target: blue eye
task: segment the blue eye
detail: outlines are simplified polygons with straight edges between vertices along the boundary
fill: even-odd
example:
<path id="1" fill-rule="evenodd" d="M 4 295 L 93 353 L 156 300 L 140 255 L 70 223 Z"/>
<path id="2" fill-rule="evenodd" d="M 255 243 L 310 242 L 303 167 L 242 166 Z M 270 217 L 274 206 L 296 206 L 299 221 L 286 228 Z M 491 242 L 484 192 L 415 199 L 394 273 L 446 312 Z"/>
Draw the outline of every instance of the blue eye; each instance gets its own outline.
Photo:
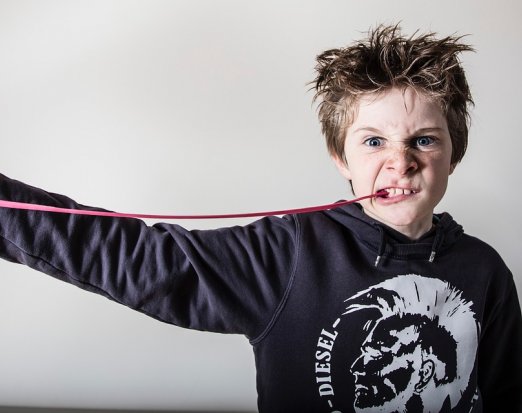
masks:
<path id="1" fill-rule="evenodd" d="M 433 138 L 429 136 L 420 136 L 422 137 L 417 137 L 415 140 L 415 144 L 418 146 L 428 146 L 434 143 L 434 138 Z"/>
<path id="2" fill-rule="evenodd" d="M 368 146 L 373 147 L 377 147 L 382 145 L 382 139 L 377 137 L 371 137 L 367 139 L 363 142 Z"/>

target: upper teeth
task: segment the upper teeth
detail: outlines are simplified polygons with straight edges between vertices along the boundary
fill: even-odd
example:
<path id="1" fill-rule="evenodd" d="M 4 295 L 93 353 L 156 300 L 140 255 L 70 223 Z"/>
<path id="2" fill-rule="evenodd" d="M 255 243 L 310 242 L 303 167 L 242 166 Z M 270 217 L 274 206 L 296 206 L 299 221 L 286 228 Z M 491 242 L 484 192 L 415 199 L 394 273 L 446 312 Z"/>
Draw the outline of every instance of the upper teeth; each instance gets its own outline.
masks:
<path id="1" fill-rule="evenodd" d="M 386 191 L 388 192 L 389 196 L 408 195 L 409 195 L 416 192 L 415 191 L 410 189 L 396 188 L 387 188 Z"/>

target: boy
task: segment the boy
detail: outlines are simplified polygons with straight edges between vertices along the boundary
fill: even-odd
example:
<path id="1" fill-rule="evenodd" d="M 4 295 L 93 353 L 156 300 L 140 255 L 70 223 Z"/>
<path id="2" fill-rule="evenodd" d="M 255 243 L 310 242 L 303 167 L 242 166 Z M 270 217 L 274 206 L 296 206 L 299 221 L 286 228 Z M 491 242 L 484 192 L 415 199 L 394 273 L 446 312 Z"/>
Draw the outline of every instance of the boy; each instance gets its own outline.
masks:
<path id="1" fill-rule="evenodd" d="M 321 99 L 319 114 L 329 150 L 341 174 L 349 181 L 356 196 L 380 192 L 384 195 L 327 211 L 262 219 L 246 226 L 203 231 L 188 231 L 176 225 L 158 224 L 151 229 L 139 220 L 52 214 L 0 209 L 0 255 L 107 297 L 165 322 L 194 329 L 247 335 L 255 351 L 260 412 L 522 412 L 522 319 L 513 277 L 494 249 L 465 233 L 449 214 L 432 214 L 444 194 L 449 176 L 464 154 L 467 140 L 468 105 L 473 102 L 457 54 L 471 49 L 452 36 L 437 40 L 432 34 L 408 38 L 402 36 L 398 27 L 380 27 L 369 33 L 368 39 L 344 49 L 329 50 L 318 57 L 316 97 Z M 0 198 L 72 208 L 81 207 L 72 200 L 2 177 L 0 181 Z"/>

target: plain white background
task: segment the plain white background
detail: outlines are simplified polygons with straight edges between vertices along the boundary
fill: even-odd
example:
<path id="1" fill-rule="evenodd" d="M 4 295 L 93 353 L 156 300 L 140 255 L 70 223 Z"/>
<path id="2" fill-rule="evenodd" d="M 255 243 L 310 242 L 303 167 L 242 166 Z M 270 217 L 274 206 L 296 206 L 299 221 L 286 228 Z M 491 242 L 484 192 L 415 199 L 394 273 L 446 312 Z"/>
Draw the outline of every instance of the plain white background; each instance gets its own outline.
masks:
<path id="1" fill-rule="evenodd" d="M 468 153 L 451 178 L 447 196 L 437 211 L 448 210 L 470 233 L 488 241 L 503 255 L 522 290 L 522 267 L 520 235 L 519 157 L 522 150 L 520 131 L 521 5 L 516 0 L 415 1 L 277 0 L 120 0 L 58 1 L 0 0 L 0 171 L 9 176 L 55 192 L 67 194 L 82 203 L 125 212 L 172 213 L 218 213 L 302 207 L 351 197 L 349 189 L 328 159 L 307 84 L 312 79 L 315 55 L 328 48 L 344 46 L 378 23 L 401 23 L 405 32 L 433 30 L 442 34 L 471 34 L 467 39 L 478 51 L 462 56 L 476 103 Z M 256 410 L 254 361 L 246 338 L 187 331 L 162 323 L 18 265 L 0 262 L 0 405 L 130 408 Z M 246 222 L 232 221 L 185 223 L 189 227 L 207 228 Z"/>

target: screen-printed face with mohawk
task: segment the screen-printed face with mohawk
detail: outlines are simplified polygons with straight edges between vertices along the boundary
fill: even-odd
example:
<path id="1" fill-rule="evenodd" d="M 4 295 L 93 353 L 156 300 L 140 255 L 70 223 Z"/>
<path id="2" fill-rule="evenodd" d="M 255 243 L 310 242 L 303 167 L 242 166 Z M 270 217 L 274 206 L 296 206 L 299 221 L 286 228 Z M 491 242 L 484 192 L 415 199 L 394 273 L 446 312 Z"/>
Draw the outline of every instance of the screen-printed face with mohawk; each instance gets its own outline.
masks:
<path id="1" fill-rule="evenodd" d="M 342 175 L 351 181 L 355 196 L 361 196 L 382 191 L 386 192 L 385 196 L 368 199 L 361 202 L 365 212 L 370 216 L 413 239 L 417 239 L 431 228 L 433 211 L 445 193 L 449 176 L 455 166 L 451 164 L 452 144 L 446 118 L 438 104 L 411 88 L 402 89 L 394 88 L 380 94 L 370 94 L 362 97 L 355 111 L 352 124 L 348 127 L 345 144 L 345 160 L 334 157 L 335 162 Z"/>
<path id="2" fill-rule="evenodd" d="M 411 411 L 438 411 L 446 401 L 447 394 L 442 385 L 455 380 L 455 375 L 450 373 L 454 362 L 449 366 L 436 353 L 455 355 L 456 346 L 450 335 L 434 321 L 422 316 L 409 314 L 395 316 L 380 320 L 363 343 L 360 356 L 352 365 L 350 369 L 355 378 L 356 387 L 354 408 L 359 412 L 392 411 L 396 412 Z M 437 410 L 423 409 L 429 405 Z M 413 409 L 408 411 L 408 406 Z"/>

